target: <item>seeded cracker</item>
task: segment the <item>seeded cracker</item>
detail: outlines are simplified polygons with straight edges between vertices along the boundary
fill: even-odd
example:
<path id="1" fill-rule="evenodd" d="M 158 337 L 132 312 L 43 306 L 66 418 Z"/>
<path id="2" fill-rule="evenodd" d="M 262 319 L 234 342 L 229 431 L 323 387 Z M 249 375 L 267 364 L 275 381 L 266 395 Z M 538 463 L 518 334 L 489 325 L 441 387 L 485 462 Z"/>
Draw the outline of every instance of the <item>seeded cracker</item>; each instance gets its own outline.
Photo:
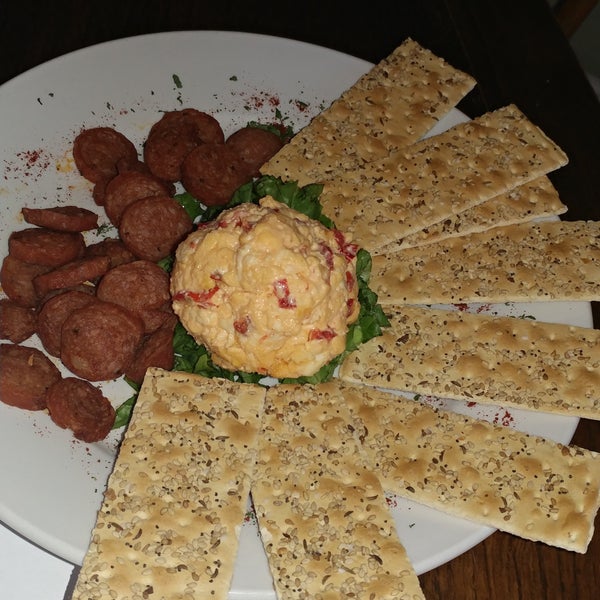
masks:
<path id="1" fill-rule="evenodd" d="M 351 425 L 351 415 L 338 391 L 337 384 L 332 382 L 315 386 L 281 385 L 268 389 L 264 420 L 260 436 L 256 479 L 251 489 L 260 529 L 279 600 L 336 600 L 340 598 L 420 600 L 424 598 L 417 577 L 397 536 L 395 525 L 376 474 L 372 472 Z"/>
<path id="2" fill-rule="evenodd" d="M 389 306 L 385 308 L 391 324 L 380 336 L 368 341 L 346 358 L 340 369 L 340 377 L 345 381 L 442 397 L 596 419 L 600 419 L 600 330 L 507 317 L 410 306 Z"/>
<path id="3" fill-rule="evenodd" d="M 407 39 L 386 58 L 375 66 L 307 125 L 273 158 L 262 167 L 261 173 L 299 181 L 300 185 L 324 181 L 330 171 L 355 168 L 358 164 L 387 156 L 390 152 L 415 142 L 428 131 L 474 87 L 475 81 L 472 77 L 456 69 L 411 39 Z"/>
<path id="4" fill-rule="evenodd" d="M 547 176 L 543 176 L 533 181 L 515 188 L 509 192 L 495 197 L 456 215 L 452 215 L 440 222 L 402 238 L 377 251 L 381 254 L 386 254 L 397 250 L 426 245 L 452 237 L 458 237 L 480 232 L 496 227 L 525 222 L 544 217 L 561 215 L 567 211 L 567 206 L 562 203 L 557 192 Z"/>
<path id="5" fill-rule="evenodd" d="M 73 600 L 135 600 L 145 598 L 158 600 L 227 599 L 237 548 L 239 531 L 246 509 L 255 454 L 256 441 L 265 390 L 258 386 L 165 371 L 153 368 L 148 370 L 111 476 L 76 586 Z"/>
<path id="6" fill-rule="evenodd" d="M 398 240 L 544 175 L 566 164 L 567 158 L 563 151 L 512 104 L 465 123 L 459 124 L 442 133 L 423 140 L 393 153 L 389 157 L 362 165 L 359 169 L 337 174 L 337 178 L 326 181 L 321 197 L 324 213 L 331 218 L 339 229 L 351 235 L 354 241 L 372 253 Z"/>
<path id="7" fill-rule="evenodd" d="M 403 250 L 373 257 L 370 286 L 378 295 L 380 304 L 442 304 L 475 302 L 592 301 L 600 299 L 600 222 L 588 221 L 549 221 L 541 223 L 524 223 L 500 227 L 463 237 L 447 239 L 426 246 Z"/>
<path id="8" fill-rule="evenodd" d="M 600 504 L 600 454 L 574 446 L 567 446 L 505 427 L 447 411 L 436 410 L 419 402 L 371 388 L 339 383 L 340 391 L 355 417 L 355 425 L 372 466 L 386 489 L 402 496 L 452 515 L 491 526 L 526 539 L 538 541 L 581 553 L 585 552 L 594 532 L 594 520 Z"/>

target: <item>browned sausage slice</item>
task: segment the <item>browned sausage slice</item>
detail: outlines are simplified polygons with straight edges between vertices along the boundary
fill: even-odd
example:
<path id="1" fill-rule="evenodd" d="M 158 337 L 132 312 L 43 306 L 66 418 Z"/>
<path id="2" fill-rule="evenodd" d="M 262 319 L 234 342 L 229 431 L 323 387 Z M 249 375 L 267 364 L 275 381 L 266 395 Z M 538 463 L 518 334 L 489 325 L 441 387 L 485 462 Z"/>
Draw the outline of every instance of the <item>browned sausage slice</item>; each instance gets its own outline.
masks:
<path id="1" fill-rule="evenodd" d="M 82 176 L 93 183 L 98 183 L 113 177 L 117 174 L 117 164 L 122 160 L 133 162 L 138 159 L 137 151 L 133 143 L 121 133 L 110 127 L 97 127 L 82 130 L 76 137 L 73 144 L 73 157 L 76 165 Z"/>
<path id="2" fill-rule="evenodd" d="M 85 256 L 89 257 L 106 256 L 110 259 L 110 269 L 123 264 L 136 260 L 137 258 L 125 245 L 122 240 L 115 238 L 106 238 L 98 242 L 88 245 L 85 250 Z"/>
<path id="3" fill-rule="evenodd" d="M 253 177 L 258 177 L 260 174 L 260 167 L 283 147 L 283 141 L 278 135 L 262 128 L 247 126 L 236 131 L 227 138 L 226 144 L 234 150 L 246 166 L 249 174 Z"/>
<path id="4" fill-rule="evenodd" d="M 174 313 L 170 301 L 162 307 L 157 309 L 142 309 L 138 313 L 144 323 L 145 333 L 148 334 L 155 331 L 169 320 Z"/>
<path id="5" fill-rule="evenodd" d="M 127 308 L 140 316 L 144 321 L 143 312 L 162 308 L 170 299 L 170 279 L 168 273 L 154 262 L 143 260 L 137 260 L 109 270 L 100 281 L 97 287 L 97 297 L 101 300 L 113 302 Z"/>
<path id="6" fill-rule="evenodd" d="M 92 211 L 87 209 L 69 205 L 49 208 L 30 208 L 24 207 L 21 211 L 26 222 L 37 226 L 59 231 L 78 232 L 89 231 L 98 227 L 98 215 Z"/>
<path id="7" fill-rule="evenodd" d="M 8 254 L 3 260 L 2 267 L 0 271 L 0 285 L 7 296 L 17 304 L 21 306 L 32 308 L 36 307 L 39 303 L 40 299 L 34 287 L 33 281 L 37 276 L 47 272 L 53 268 L 51 267 L 24 262 L 15 258 Z"/>
<path id="8" fill-rule="evenodd" d="M 0 400 L 9 405 L 28 410 L 41 410 L 46 408 L 46 391 L 50 386 L 61 378 L 60 372 L 54 363 L 42 352 L 36 348 L 6 343 L 0 345 Z"/>
<path id="9" fill-rule="evenodd" d="M 0 339 L 7 339 L 16 344 L 23 342 L 36 332 L 37 326 L 37 312 L 32 308 L 21 306 L 8 298 L 4 298 L 0 300 Z"/>
<path id="10" fill-rule="evenodd" d="M 120 236 L 127 248 L 140 259 L 156 262 L 174 253 L 177 246 L 193 229 L 193 223 L 190 217 L 183 207 L 174 199 L 168 196 L 155 196 L 138 200 L 129 206 L 122 215 L 119 230 Z"/>
<path id="11" fill-rule="evenodd" d="M 73 377 L 66 377 L 56 382 L 47 391 L 47 407 L 51 418 L 59 427 L 72 430 L 75 438 L 88 443 L 100 441 L 106 437 L 114 424 L 115 416 L 115 411 L 110 402 L 99 389 L 87 381 Z"/>
<path id="12" fill-rule="evenodd" d="M 161 119 L 152 126 L 144 146 L 144 160 L 150 170 L 155 176 L 170 182 L 175 182 L 181 180 L 181 164 L 190 151 L 200 144 L 207 143 L 224 143 L 224 133 L 218 121 L 210 115 L 192 108 L 166 112 Z"/>
<path id="13" fill-rule="evenodd" d="M 73 287 L 88 281 L 92 282 L 105 274 L 110 269 L 110 259 L 106 256 L 100 256 L 96 257 L 82 258 L 71 262 L 36 277 L 33 281 L 35 289 L 41 299 L 52 291 Z"/>
<path id="14" fill-rule="evenodd" d="M 252 179 L 247 168 L 234 150 L 226 144 L 204 144 L 197 147 L 187 155 L 181 167 L 181 180 L 185 189 L 198 200 L 207 206 L 219 206 L 228 203 L 236 189 Z"/>
<path id="15" fill-rule="evenodd" d="M 113 178 L 106 186 L 104 196 L 104 208 L 109 219 L 118 228 L 122 214 L 127 207 L 137 200 L 152 196 L 163 195 L 161 196 L 169 195 L 169 188 L 163 181 L 150 174 L 145 174 L 138 171 L 126 171 Z"/>
<path id="16" fill-rule="evenodd" d="M 139 159 L 133 163 L 130 163 L 126 161 L 120 161 L 117 165 L 118 172 L 121 173 L 132 171 L 136 171 L 146 175 L 154 176 L 146 163 Z M 170 182 L 162 179 L 158 179 L 166 186 L 169 195 L 174 195 L 176 192 L 176 187 L 174 182 Z"/>
<path id="17" fill-rule="evenodd" d="M 56 231 L 45 228 L 32 227 L 11 233 L 8 240 L 9 254 L 15 258 L 25 262 L 53 267 L 57 267 L 74 260 L 83 255 L 85 248 L 84 238 L 80 232 L 68 232 Z"/>
<path id="18" fill-rule="evenodd" d="M 145 375 L 146 371 L 149 367 L 158 367 L 167 370 L 172 370 L 174 361 L 173 334 L 177 319 L 173 313 L 168 318 L 165 323 L 154 332 L 146 337 L 142 345 L 138 351 L 133 361 L 125 373 L 127 377 L 136 383 L 141 384 Z"/>
<path id="19" fill-rule="evenodd" d="M 97 301 L 72 311 L 63 324 L 61 335 L 61 361 L 73 374 L 90 381 L 112 380 L 121 376 L 128 367 L 143 339 L 144 328 L 140 318 L 130 311 L 119 305 L 107 302 Z"/>
<path id="20" fill-rule="evenodd" d="M 61 335 L 63 323 L 70 314 L 75 310 L 96 301 L 95 297 L 92 293 L 88 293 L 78 290 L 69 290 L 58 294 L 50 298 L 44 302 L 39 311 L 37 321 L 37 333 L 46 351 L 51 355 L 60 358 L 61 354 Z"/>

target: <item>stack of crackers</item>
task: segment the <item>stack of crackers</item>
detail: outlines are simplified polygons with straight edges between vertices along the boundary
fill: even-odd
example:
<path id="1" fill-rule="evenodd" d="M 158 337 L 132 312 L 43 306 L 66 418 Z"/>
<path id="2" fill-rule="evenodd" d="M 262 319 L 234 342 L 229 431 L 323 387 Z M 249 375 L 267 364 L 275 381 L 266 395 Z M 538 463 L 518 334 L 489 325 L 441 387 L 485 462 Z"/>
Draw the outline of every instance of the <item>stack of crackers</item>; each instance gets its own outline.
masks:
<path id="1" fill-rule="evenodd" d="M 270 388 L 154 369 L 148 371 L 112 473 L 73 598 L 77 600 L 152 598 L 227 598 L 247 496 L 252 496 L 278 599 L 347 598 L 421 600 L 424 595 L 394 525 L 384 494 L 387 490 L 437 509 L 524 537 L 577 552 L 587 551 L 600 503 L 600 454 L 420 403 L 396 390 L 596 419 L 600 416 L 600 332 L 594 329 L 453 310 L 456 303 L 600 299 L 600 231 L 598 222 L 563 222 L 556 217 L 566 211 L 547 175 L 567 162 L 564 152 L 512 104 L 436 135 L 423 137 L 474 85 L 475 81 L 409 39 L 322 112 L 263 168 L 262 172 L 303 183 L 322 182 L 324 213 L 373 255 L 371 284 L 391 322 L 384 332 L 348 356 L 334 381 L 317 385 L 281 385 Z"/>

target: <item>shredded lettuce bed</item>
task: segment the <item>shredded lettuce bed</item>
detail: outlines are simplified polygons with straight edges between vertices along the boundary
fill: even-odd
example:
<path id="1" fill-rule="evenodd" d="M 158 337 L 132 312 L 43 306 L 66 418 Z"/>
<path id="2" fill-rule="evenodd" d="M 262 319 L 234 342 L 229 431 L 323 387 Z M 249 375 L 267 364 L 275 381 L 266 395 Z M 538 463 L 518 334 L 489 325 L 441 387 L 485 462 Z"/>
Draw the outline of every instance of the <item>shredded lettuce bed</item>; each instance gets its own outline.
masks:
<path id="1" fill-rule="evenodd" d="M 265 176 L 240 187 L 226 206 L 206 208 L 189 194 L 185 193 L 175 196 L 196 223 L 214 220 L 222 211 L 247 202 L 258 203 L 259 199 L 268 195 L 330 228 L 334 228 L 334 223 L 322 213 L 320 198 L 322 186 L 318 184 L 310 184 L 302 187 L 293 181 L 283 182 L 280 178 Z M 377 296 L 369 287 L 372 260 L 368 251 L 360 249 L 357 255 L 356 271 L 360 309 L 358 318 L 348 329 L 345 351 L 325 365 L 314 375 L 297 378 L 279 379 L 281 383 L 321 383 L 332 379 L 335 370 L 347 356 L 361 344 L 381 334 L 384 327 L 389 326 L 389 322 L 377 300 Z M 260 383 L 264 375 L 224 369 L 214 364 L 206 347 L 198 344 L 179 322 L 175 329 L 173 344 L 175 357 L 173 370 L 197 374 L 207 377 L 219 377 L 247 383 Z M 135 394 L 118 408 L 114 428 L 121 427 L 128 423 L 137 394 L 137 386 L 129 382 L 136 390 Z M 161 262 L 161 266 L 168 271 L 172 270 L 173 256 Z"/>

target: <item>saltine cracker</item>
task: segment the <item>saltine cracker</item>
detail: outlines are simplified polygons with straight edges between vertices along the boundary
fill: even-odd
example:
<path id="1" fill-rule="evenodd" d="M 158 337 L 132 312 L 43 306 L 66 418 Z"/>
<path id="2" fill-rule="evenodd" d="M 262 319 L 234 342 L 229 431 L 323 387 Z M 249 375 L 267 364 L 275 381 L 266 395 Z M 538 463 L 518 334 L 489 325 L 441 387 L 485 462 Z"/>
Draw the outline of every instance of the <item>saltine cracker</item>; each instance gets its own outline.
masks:
<path id="1" fill-rule="evenodd" d="M 563 214 L 567 211 L 567 207 L 561 200 L 558 193 L 546 175 L 534 180 L 455 215 L 450 216 L 443 220 L 411 234 L 377 250 L 377 254 L 384 254 L 398 250 L 431 244 L 452 237 L 458 237 L 480 232 L 496 227 L 510 225 Z"/>
<path id="2" fill-rule="evenodd" d="M 354 171 L 338 172 L 325 182 L 321 197 L 324 214 L 331 218 L 337 227 L 352 237 L 353 241 L 372 253 L 414 233 L 542 176 L 568 163 L 567 155 L 514 105 L 507 105 L 390 154 L 387 158 L 367 163 Z"/>
<path id="3" fill-rule="evenodd" d="M 600 299 L 600 221 L 554 221 L 530 222 L 499 227 L 466 236 L 446 239 L 429 245 L 373 256 L 370 287 L 378 295 L 380 304 L 441 304 L 483 302 L 491 303 L 557 301 L 592 301 Z"/>
<path id="4" fill-rule="evenodd" d="M 346 381 L 440 397 L 595 419 L 600 419 L 600 330 L 514 317 L 506 317 L 416 306 L 401 305 L 385 307 L 390 324 L 381 335 L 363 344 L 346 358 L 339 369 L 340 378 Z"/>
<path id="5" fill-rule="evenodd" d="M 362 163 L 385 157 L 391 152 L 415 142 L 426 133 L 474 87 L 475 81 L 471 76 L 453 67 L 409 37 L 387 57 L 361 77 L 328 107 L 323 110 L 271 159 L 261 169 L 261 173 L 294 180 L 301 185 L 326 181 L 329 173 L 341 169 L 352 170 Z"/>
<path id="6" fill-rule="evenodd" d="M 318 385 L 278 385 L 268 390 L 259 445 L 256 478 L 251 488 L 260 530 L 279 600 L 358 598 L 417 600 L 424 598 L 417 577 L 401 543 L 381 485 L 369 464 L 352 427 L 352 418 L 334 382 Z"/>
<path id="7" fill-rule="evenodd" d="M 354 415 L 356 428 L 373 469 L 386 489 L 400 496 L 429 506 L 451 515 L 484 524 L 521 537 L 581 553 L 585 552 L 594 532 L 594 520 L 600 504 L 600 454 L 580 447 L 565 445 L 501 425 L 429 406 L 421 402 L 376 389 L 339 382 L 340 392 Z"/>
<path id="8" fill-rule="evenodd" d="M 112 472 L 75 588 L 73 600 L 103 600 L 144 598 L 195 599 L 227 599 L 237 550 L 239 530 L 243 522 L 256 455 L 255 450 L 265 392 L 263 387 L 150 368 L 146 375 Z"/>

